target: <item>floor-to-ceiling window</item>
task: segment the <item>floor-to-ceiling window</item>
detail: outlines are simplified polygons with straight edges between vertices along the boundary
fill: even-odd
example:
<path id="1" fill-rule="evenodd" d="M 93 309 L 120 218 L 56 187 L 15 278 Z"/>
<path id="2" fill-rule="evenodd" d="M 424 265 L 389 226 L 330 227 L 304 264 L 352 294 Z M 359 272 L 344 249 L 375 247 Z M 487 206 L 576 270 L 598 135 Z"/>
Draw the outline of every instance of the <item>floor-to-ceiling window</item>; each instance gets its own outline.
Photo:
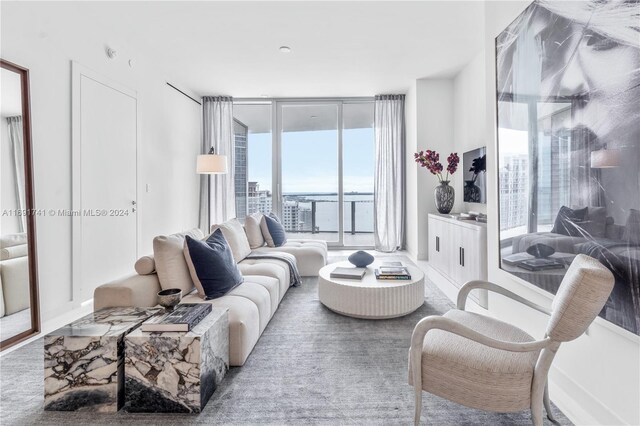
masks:
<path id="1" fill-rule="evenodd" d="M 324 239 L 334 246 L 359 247 L 373 246 L 373 182 L 374 160 L 373 103 L 371 99 L 323 99 L 297 100 L 239 100 L 234 105 L 234 118 L 247 129 L 246 160 L 240 160 L 241 156 L 237 156 L 236 169 L 246 173 L 246 208 L 239 206 L 238 211 L 269 213 L 273 211 L 280 216 L 290 238 Z M 238 185 L 236 197 L 238 203 L 244 203 L 242 189 Z"/>

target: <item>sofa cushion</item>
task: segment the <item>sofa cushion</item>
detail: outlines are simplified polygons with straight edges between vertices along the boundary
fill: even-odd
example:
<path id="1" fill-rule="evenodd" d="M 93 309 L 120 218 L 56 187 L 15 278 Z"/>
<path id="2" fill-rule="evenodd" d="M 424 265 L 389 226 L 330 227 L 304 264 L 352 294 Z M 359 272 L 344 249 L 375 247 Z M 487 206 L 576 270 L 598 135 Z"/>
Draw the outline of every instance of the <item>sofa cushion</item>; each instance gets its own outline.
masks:
<path id="1" fill-rule="evenodd" d="M 0 236 L 0 248 L 12 247 L 13 246 L 27 244 L 28 242 L 27 233 L 23 232 L 22 233 L 6 234 Z"/>
<path id="2" fill-rule="evenodd" d="M 123 277 L 105 284 L 98 286 L 94 291 L 93 305 L 94 311 L 110 307 L 149 307 L 156 306 L 158 302 L 157 294 L 161 289 L 157 274 L 142 275 L 134 274 L 129 276 Z"/>
<path id="3" fill-rule="evenodd" d="M 184 256 L 192 279 L 201 297 L 212 299 L 223 296 L 242 283 L 243 278 L 235 262 L 230 248 L 223 234 L 221 229 L 217 229 L 204 241 L 194 239 L 187 235 L 184 244 Z"/>
<path id="4" fill-rule="evenodd" d="M 586 219 L 587 213 L 587 207 L 575 210 L 563 205 L 557 214 L 553 228 L 551 231 L 553 233 L 576 237 L 580 237 L 586 234 L 582 228 Z"/>
<path id="5" fill-rule="evenodd" d="M 3 261 L 0 270 L 5 310 L 5 315 L 9 315 L 21 311 L 30 307 L 29 274 L 29 266 L 28 257 L 25 256 Z"/>
<path id="6" fill-rule="evenodd" d="M 212 233 L 218 229 L 221 230 L 232 252 L 236 263 L 238 263 L 251 253 L 251 248 L 248 240 L 242 225 L 238 220 L 235 218 L 221 224 L 212 225 L 211 230 Z"/>
<path id="7" fill-rule="evenodd" d="M 266 242 L 269 247 L 279 247 L 283 245 L 287 242 L 286 233 L 283 225 L 279 222 L 275 216 L 269 216 L 263 215 L 260 224 L 261 230 L 264 238 Z"/>
<path id="8" fill-rule="evenodd" d="M 279 293 L 280 295 L 279 283 L 278 279 L 266 276 L 256 275 L 244 275 L 245 283 L 254 283 L 258 284 L 262 286 L 268 291 L 270 299 L 271 313 L 272 317 L 279 305 L 280 300 Z"/>
<path id="9" fill-rule="evenodd" d="M 6 260 L 21 257 L 28 256 L 28 244 L 21 244 L 19 245 L 11 246 L 0 249 L 0 260 Z"/>
<path id="10" fill-rule="evenodd" d="M 524 234 L 512 237 L 512 252 L 515 253 L 525 252 L 530 247 L 536 244 L 544 244 L 553 247 L 556 252 L 569 253 L 577 253 L 577 246 L 587 241 L 585 238 L 579 237 L 574 237 L 548 232 L 537 232 L 539 233 Z"/>
<path id="11" fill-rule="evenodd" d="M 156 268 L 155 261 L 153 255 L 147 255 L 139 258 L 134 264 L 134 268 L 139 275 L 148 275 L 152 274 L 156 272 Z"/>
<path id="12" fill-rule="evenodd" d="M 640 244 L 640 211 L 635 209 L 630 209 L 623 234 L 622 239 L 627 242 L 635 245 Z"/>
<path id="13" fill-rule="evenodd" d="M 274 259 L 257 259 L 247 258 L 237 265 L 244 276 L 251 275 L 265 276 L 278 279 L 279 285 L 279 300 L 281 301 L 291 284 L 289 271 L 287 263 L 283 261 Z"/>
<path id="14" fill-rule="evenodd" d="M 195 228 L 189 231 L 174 234 L 166 236 L 157 236 L 153 241 L 154 258 L 158 276 L 160 283 L 162 289 L 179 288 L 183 291 L 183 295 L 191 292 L 194 286 L 183 252 L 184 241 L 186 234 L 195 239 L 201 239 L 204 235 L 200 229 Z"/>
<path id="15" fill-rule="evenodd" d="M 251 249 L 258 248 L 264 246 L 265 242 L 260 226 L 262 215 L 263 217 L 262 213 L 254 213 L 246 217 L 244 227 L 248 242 Z"/>
<path id="16" fill-rule="evenodd" d="M 327 264 L 327 247 L 326 242 L 315 240 L 290 240 L 282 246 L 277 248 L 263 247 L 254 250 L 254 253 L 268 253 L 273 251 L 289 253 L 295 256 L 300 276 L 318 276 L 319 270 Z"/>
<path id="17" fill-rule="evenodd" d="M 244 297 L 252 301 L 257 306 L 259 315 L 259 319 L 260 335 L 263 332 L 271 318 L 271 313 L 272 311 L 270 293 L 264 286 L 253 282 L 246 281 L 228 293 L 231 296 L 239 296 Z"/>
<path id="18" fill-rule="evenodd" d="M 229 330 L 229 366 L 242 366 L 245 362 L 259 338 L 260 334 L 260 320 L 258 308 L 254 302 L 247 298 L 240 296 L 228 295 L 212 300 L 203 300 L 195 292 L 185 296 L 180 303 L 211 303 L 214 308 L 228 308 Z"/>

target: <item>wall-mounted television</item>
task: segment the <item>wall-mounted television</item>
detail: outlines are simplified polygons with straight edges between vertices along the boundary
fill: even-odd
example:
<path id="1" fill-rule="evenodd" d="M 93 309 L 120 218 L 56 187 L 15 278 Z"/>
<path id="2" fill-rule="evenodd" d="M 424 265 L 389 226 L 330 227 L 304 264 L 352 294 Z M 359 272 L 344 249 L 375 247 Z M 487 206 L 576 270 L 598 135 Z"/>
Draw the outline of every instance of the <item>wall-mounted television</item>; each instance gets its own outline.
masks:
<path id="1" fill-rule="evenodd" d="M 464 180 L 463 201 L 470 203 L 479 203 L 486 204 L 486 146 L 463 153 L 463 176 Z"/>

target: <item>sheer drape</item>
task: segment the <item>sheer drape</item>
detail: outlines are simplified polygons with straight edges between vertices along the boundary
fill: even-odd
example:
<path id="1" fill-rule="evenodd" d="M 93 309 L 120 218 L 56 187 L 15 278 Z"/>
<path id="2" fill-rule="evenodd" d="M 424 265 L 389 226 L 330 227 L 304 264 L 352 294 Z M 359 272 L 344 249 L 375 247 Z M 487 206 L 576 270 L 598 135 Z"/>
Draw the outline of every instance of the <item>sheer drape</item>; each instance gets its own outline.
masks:
<path id="1" fill-rule="evenodd" d="M 223 222 L 235 216 L 235 183 L 234 179 L 235 165 L 235 151 L 233 131 L 233 97 L 218 96 L 214 97 L 203 97 L 203 139 L 202 152 L 207 153 L 212 146 L 217 154 L 227 156 L 228 166 L 228 173 L 220 175 L 201 175 L 200 188 L 200 228 L 207 232 L 212 224 Z"/>
<path id="2" fill-rule="evenodd" d="M 404 222 L 405 192 L 404 162 L 405 130 L 404 95 L 379 95 L 375 97 L 374 114 L 375 138 L 374 215 L 375 248 L 380 251 L 390 252 L 404 248 Z"/>
<path id="3" fill-rule="evenodd" d="M 591 152 L 602 148 L 595 145 L 596 139 L 590 130 L 582 127 L 578 127 L 572 130 L 572 140 L 570 154 L 570 201 L 572 206 L 589 206 L 594 207 L 605 206 L 604 190 L 601 183 L 601 170 L 592 168 L 590 162 Z M 572 119 L 576 122 L 582 122 L 582 116 L 584 113 L 584 100 L 575 100 L 572 105 Z"/>
<path id="4" fill-rule="evenodd" d="M 15 181 L 15 190 L 16 208 L 23 211 L 26 207 L 25 200 L 25 179 L 24 156 L 23 131 L 22 116 L 6 117 L 8 125 L 9 133 L 9 139 L 13 156 L 13 169 Z M 25 232 L 26 228 L 26 216 L 22 214 L 19 218 L 19 232 Z"/>

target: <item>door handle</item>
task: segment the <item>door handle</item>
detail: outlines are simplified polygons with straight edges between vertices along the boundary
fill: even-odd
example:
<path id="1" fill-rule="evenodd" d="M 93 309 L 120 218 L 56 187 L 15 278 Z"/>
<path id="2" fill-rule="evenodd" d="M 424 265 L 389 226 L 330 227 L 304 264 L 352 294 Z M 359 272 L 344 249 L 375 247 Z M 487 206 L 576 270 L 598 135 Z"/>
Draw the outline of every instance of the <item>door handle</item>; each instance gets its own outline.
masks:
<path id="1" fill-rule="evenodd" d="M 440 240 L 438 236 L 436 236 L 436 252 L 439 252 L 440 251 L 440 247 L 439 242 Z"/>
<path id="2" fill-rule="evenodd" d="M 464 252 L 464 248 L 461 247 L 460 249 L 461 251 L 461 266 L 464 267 L 465 265 L 465 259 Z"/>
<path id="3" fill-rule="evenodd" d="M 459 265 L 463 266 L 462 265 L 462 247 L 459 247 Z"/>

